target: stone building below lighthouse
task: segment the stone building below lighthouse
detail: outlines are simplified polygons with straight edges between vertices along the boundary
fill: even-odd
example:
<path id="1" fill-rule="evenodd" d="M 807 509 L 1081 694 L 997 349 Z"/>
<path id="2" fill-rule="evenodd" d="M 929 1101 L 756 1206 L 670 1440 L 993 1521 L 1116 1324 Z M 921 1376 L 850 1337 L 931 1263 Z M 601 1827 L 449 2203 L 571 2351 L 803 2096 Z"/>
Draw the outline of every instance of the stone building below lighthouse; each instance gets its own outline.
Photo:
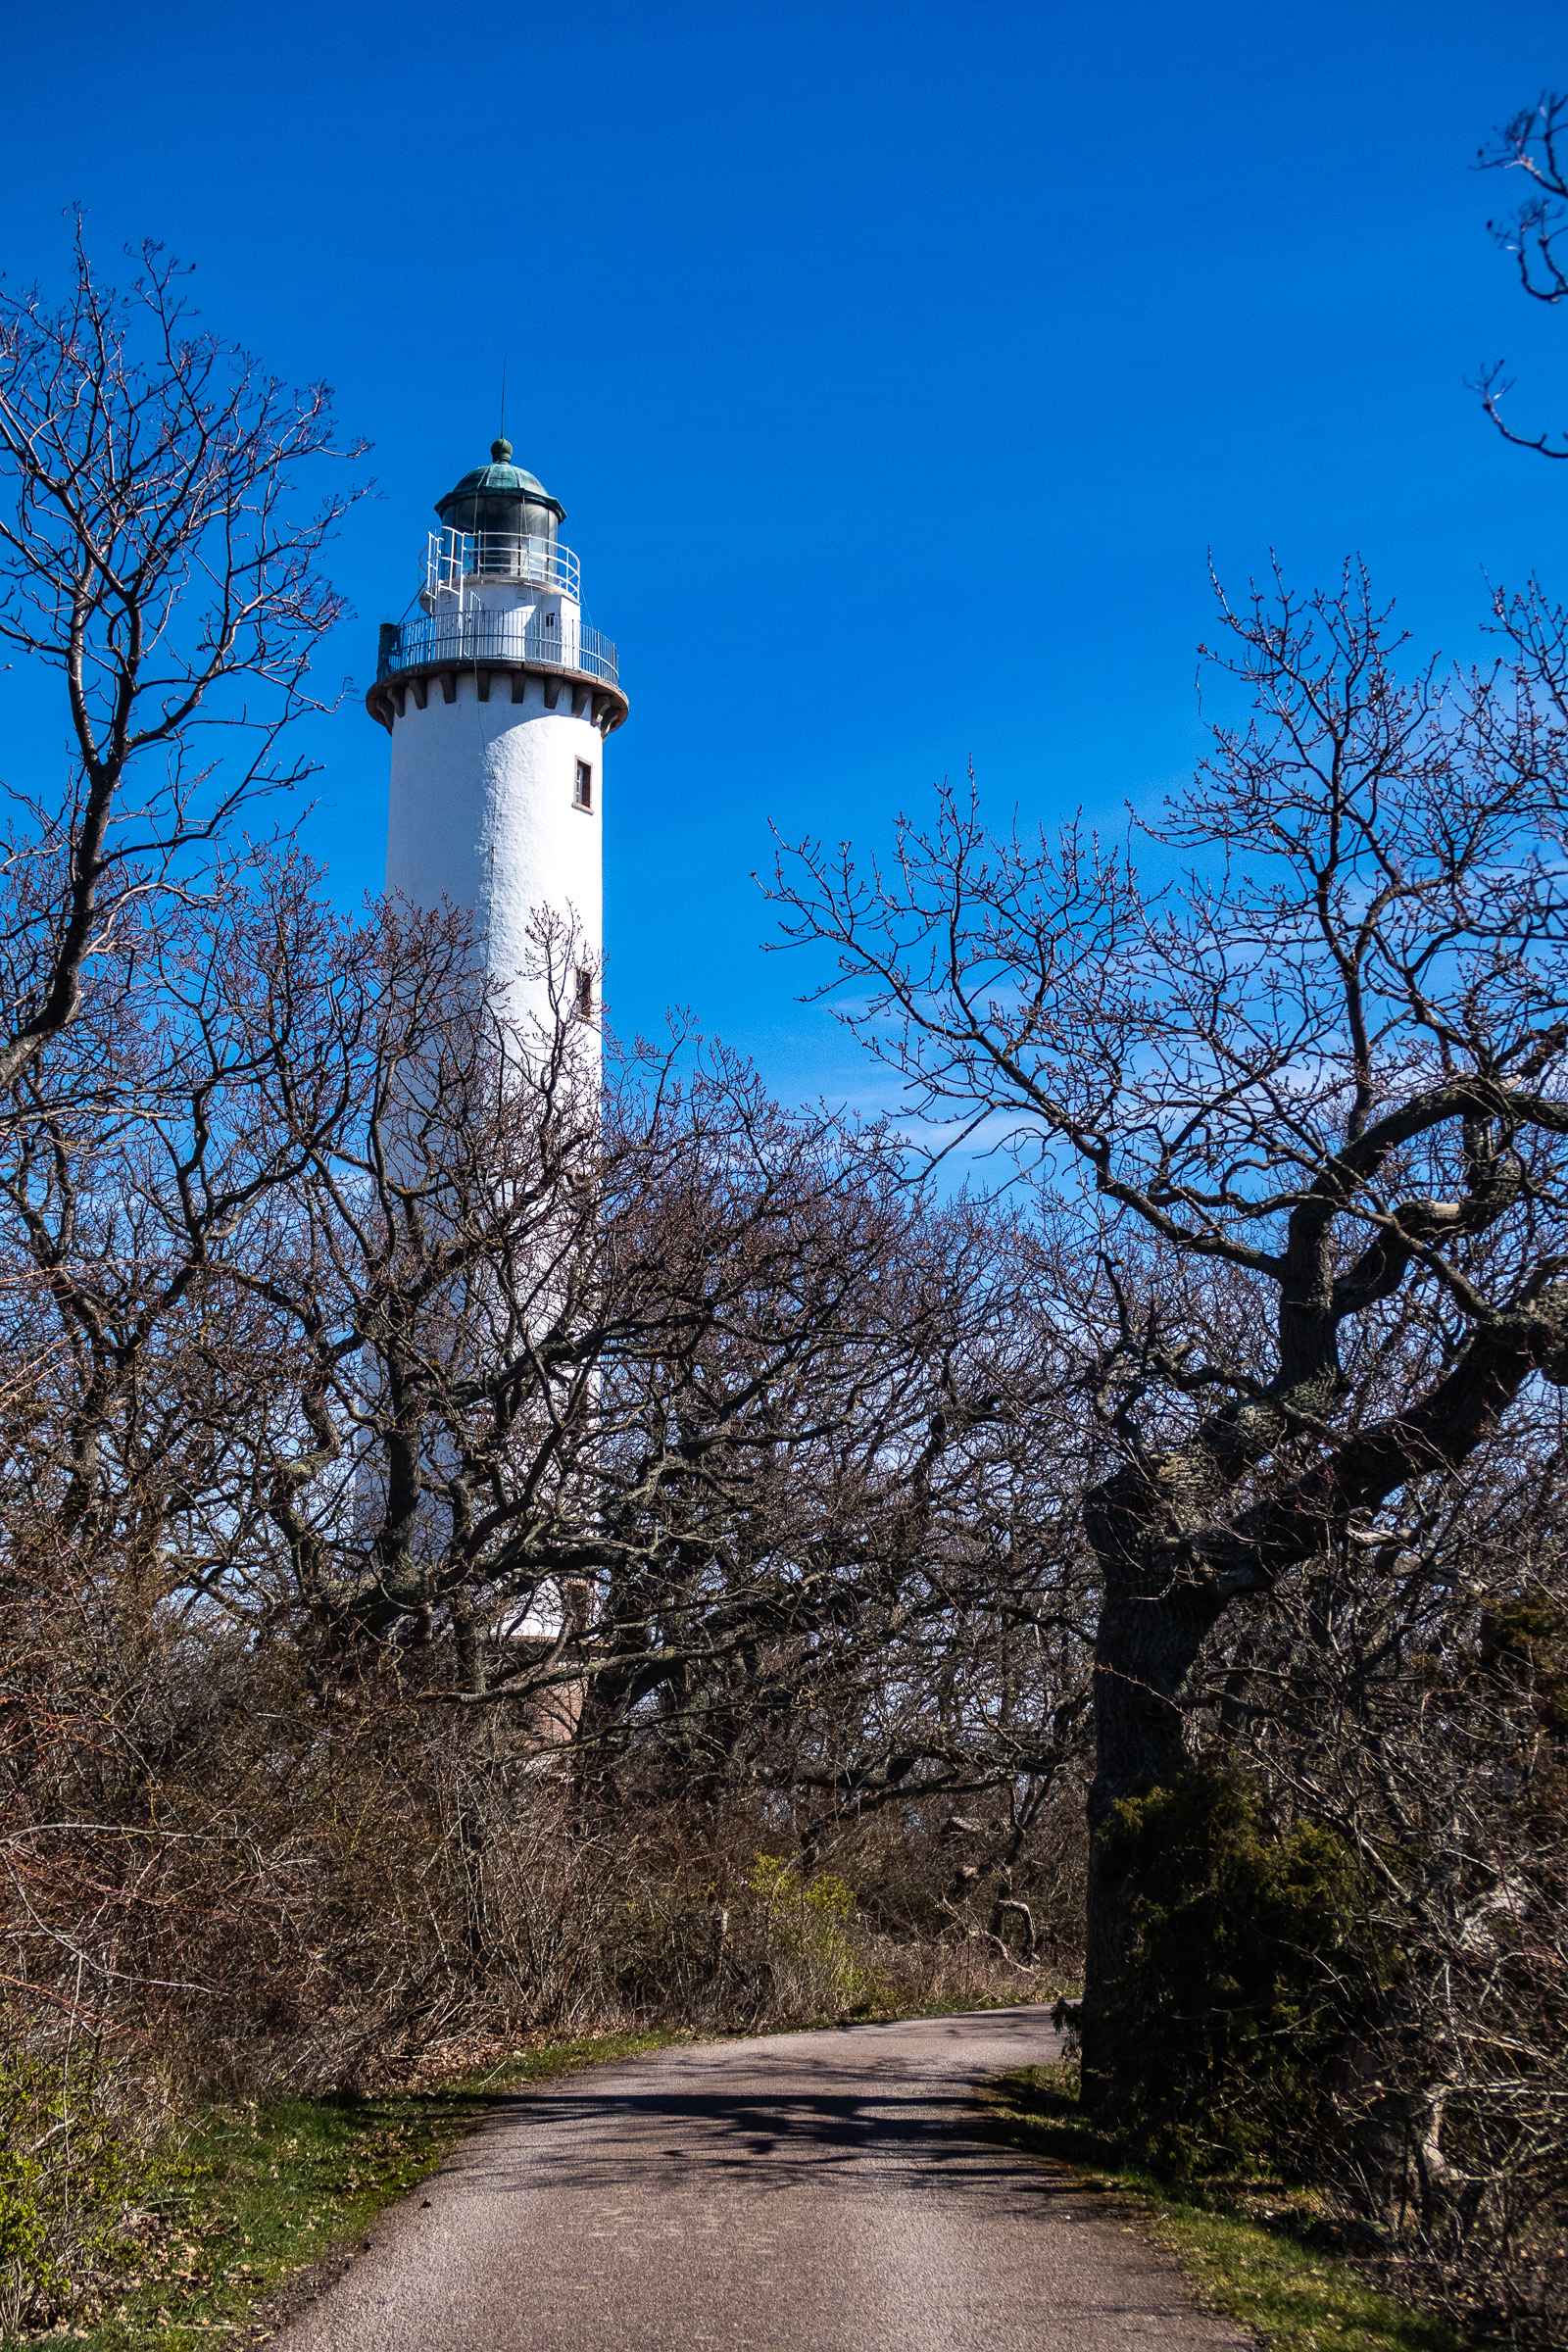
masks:
<path id="1" fill-rule="evenodd" d="M 551 1030 L 557 1012 L 597 1024 L 602 964 L 602 844 L 605 744 L 627 715 L 615 646 L 584 620 L 579 561 L 559 537 L 565 511 L 536 477 L 514 464 L 511 443 L 497 440 L 489 464 L 468 473 L 435 506 L 440 527 L 429 533 L 416 613 L 381 627 L 376 677 L 366 706 L 392 737 L 385 882 L 389 892 L 428 908 L 447 899 L 471 913 L 488 971 L 504 986 L 509 1014 L 525 1029 Z M 546 911 L 572 943 L 551 998 L 532 928 Z"/>

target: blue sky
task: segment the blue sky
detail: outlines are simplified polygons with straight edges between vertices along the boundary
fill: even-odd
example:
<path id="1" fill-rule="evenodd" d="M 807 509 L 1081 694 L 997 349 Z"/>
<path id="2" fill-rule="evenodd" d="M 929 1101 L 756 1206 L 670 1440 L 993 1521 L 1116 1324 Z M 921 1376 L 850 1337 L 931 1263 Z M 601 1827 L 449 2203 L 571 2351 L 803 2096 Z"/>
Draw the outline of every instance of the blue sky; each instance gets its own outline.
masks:
<path id="1" fill-rule="evenodd" d="M 472 12 L 281 1 L 263 12 L 85 1 L 26 19 L 0 160 L 4 266 L 12 279 L 64 277 L 64 206 L 79 197 L 100 258 L 150 232 L 195 264 L 204 318 L 293 378 L 330 381 L 344 427 L 371 440 L 378 496 L 350 518 L 332 566 L 355 608 L 322 666 L 367 682 L 379 619 L 404 610 L 434 498 L 488 451 L 505 355 L 511 438 L 566 508 L 593 620 L 618 640 L 632 710 L 606 760 L 608 991 L 619 1026 L 657 1026 L 670 1002 L 755 1054 L 781 1093 L 863 1097 L 870 1081 L 825 1014 L 798 1005 L 805 965 L 760 950 L 772 924 L 750 875 L 769 858 L 768 826 L 871 845 L 972 759 L 994 816 L 1118 815 L 1178 782 L 1200 749 L 1193 650 L 1208 624 L 1207 555 L 1237 584 L 1277 551 L 1297 582 L 1323 582 L 1359 552 L 1425 646 L 1477 655 L 1488 581 L 1540 569 L 1566 594 L 1568 473 L 1500 445 L 1463 383 L 1483 360 L 1516 363 L 1520 420 L 1568 424 L 1568 320 L 1523 303 L 1484 229 L 1504 189 L 1469 169 L 1489 126 L 1568 74 L 1568 9 L 1431 0 L 1116 6 L 624 5 Z M 324 768 L 304 836 L 345 902 L 380 885 L 388 745 L 354 695 L 312 737 Z M 63 731 L 18 679 L 0 679 L 0 774 L 40 788 L 63 760 Z"/>

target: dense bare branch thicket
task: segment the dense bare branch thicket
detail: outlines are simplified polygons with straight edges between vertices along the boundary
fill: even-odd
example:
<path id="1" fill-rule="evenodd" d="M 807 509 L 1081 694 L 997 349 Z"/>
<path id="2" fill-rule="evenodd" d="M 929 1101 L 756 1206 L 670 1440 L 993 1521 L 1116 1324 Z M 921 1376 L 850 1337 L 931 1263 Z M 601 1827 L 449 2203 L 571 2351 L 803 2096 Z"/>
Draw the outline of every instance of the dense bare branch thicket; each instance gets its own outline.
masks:
<path id="1" fill-rule="evenodd" d="M 1317 2096 L 1337 2180 L 1352 2210 L 1375 2221 L 1360 2242 L 1384 2249 L 1394 2276 L 1531 2342 L 1561 2333 L 1568 2275 L 1561 2253 L 1562 2184 L 1568 2174 L 1568 1561 L 1562 1541 L 1564 1453 L 1560 1396 L 1524 1401 L 1501 1442 L 1473 1458 L 1463 1477 L 1415 1481 L 1372 1560 L 1327 1552 L 1266 1611 L 1249 1615 L 1204 1663 L 1194 1752 L 1245 1769 L 1267 1816 L 1332 1831 L 1356 1879 L 1322 1978 L 1334 2023 Z"/>
<path id="2" fill-rule="evenodd" d="M 898 1076 L 917 1116 L 1014 1153 L 1078 1237 L 1061 1293 L 1098 1420 L 1099 1467 L 1082 1511 L 1099 1586 L 1088 1974 L 1081 2028 L 1090 2096 L 1125 2077 L 1123 1995 L 1149 1915 L 1125 1836 L 1125 1807 L 1179 1785 L 1196 1760 L 1190 1721 L 1217 1657 L 1245 1621 L 1273 1650 L 1279 1688 L 1315 1672 L 1311 1652 L 1277 1643 L 1324 1574 L 1359 1612 L 1405 1606 L 1404 1532 L 1414 1512 L 1446 1509 L 1534 1427 L 1531 1480 L 1557 1457 L 1548 1400 L 1568 1373 L 1563 804 L 1565 743 L 1560 714 L 1529 654 L 1562 625 L 1538 605 L 1510 668 L 1468 680 L 1396 675 L 1389 622 L 1353 572 L 1340 595 L 1301 603 L 1282 587 L 1223 615 L 1220 691 L 1240 689 L 1251 712 L 1215 725 L 1213 753 L 1159 833 L 1196 861 L 1184 878 L 1149 893 L 1127 858 L 1070 831 L 1060 842 L 986 838 L 974 803 L 944 792 L 934 831 L 903 822 L 888 870 L 804 848 L 778 880 L 791 938 L 831 948 L 847 1022 Z M 1551 1871 L 1507 1880 L 1542 1931 Z M 1459 2126 L 1434 2055 L 1435 2146 Z M 1473 1755 L 1459 1773 L 1470 1803 L 1483 1803 Z M 1487 1605 L 1523 1597 L 1515 1566 Z"/>
<path id="3" fill-rule="evenodd" d="M 155 990 L 107 987 L 17 1084 L 0 1186 L 11 1349 L 3 1447 L 13 1965 L 41 1998 L 162 2007 L 193 2050 L 255 2068 L 267 2046 L 314 2077 L 418 2036 L 493 1994 L 509 2017 L 551 2021 L 667 1999 L 767 2008 L 712 1915 L 743 1917 L 758 1853 L 803 1854 L 806 1874 L 863 1852 L 863 1891 L 891 1936 L 974 1945 L 1004 1971 L 1071 1951 L 1074 1866 L 1069 1821 L 1086 1704 L 1082 1608 L 1073 1599 L 1072 1450 L 1042 1417 L 1058 1391 L 1045 1258 L 1016 1228 L 911 1195 L 877 1136 L 779 1112 L 741 1064 L 634 1054 L 604 1104 L 586 1086 L 574 1020 L 524 1039 L 500 1017 L 461 922 L 387 907 L 364 927 L 333 919 L 297 859 L 260 864 L 245 896 L 164 923 Z M 664 1989 L 641 1943 L 621 1965 L 614 1905 L 634 1883 L 645 1920 L 678 1914 Z M 941 1835 L 956 1797 L 982 1804 L 960 1861 Z M 542 922 L 540 955 L 567 976 L 573 957 Z M 1028 1868 L 1054 1840 L 1063 1867 L 1037 1888 Z M 553 1884 L 565 1911 L 550 1928 L 537 1911 Z"/>

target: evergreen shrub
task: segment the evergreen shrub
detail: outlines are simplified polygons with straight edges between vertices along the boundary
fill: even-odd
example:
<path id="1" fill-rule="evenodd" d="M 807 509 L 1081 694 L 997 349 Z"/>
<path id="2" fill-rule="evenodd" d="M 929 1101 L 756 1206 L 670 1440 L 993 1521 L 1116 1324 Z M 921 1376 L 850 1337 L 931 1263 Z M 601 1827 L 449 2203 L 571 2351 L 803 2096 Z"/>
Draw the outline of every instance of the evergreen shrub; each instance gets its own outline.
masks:
<path id="1" fill-rule="evenodd" d="M 1218 2162 L 1271 2158 L 1299 2166 L 1331 2117 L 1331 2080 L 1337 2057 L 1370 2016 L 1383 1971 L 1366 1925 L 1366 1890 L 1356 1858 L 1337 1832 L 1306 1821 L 1276 1835 L 1259 1794 L 1237 1773 L 1206 1768 L 1118 1806 L 1102 1841 L 1102 1866 L 1130 1888 L 1128 1958 L 1115 1989 L 1094 2082 L 1084 2087 L 1139 2162 L 1163 2175 L 1187 2175 Z"/>

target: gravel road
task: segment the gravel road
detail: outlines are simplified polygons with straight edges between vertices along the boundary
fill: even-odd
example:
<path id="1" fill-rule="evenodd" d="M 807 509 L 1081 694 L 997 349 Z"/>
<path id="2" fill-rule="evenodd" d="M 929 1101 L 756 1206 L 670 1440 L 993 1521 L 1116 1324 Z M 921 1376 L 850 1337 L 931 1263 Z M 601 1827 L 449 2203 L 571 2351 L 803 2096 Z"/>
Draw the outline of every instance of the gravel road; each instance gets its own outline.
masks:
<path id="1" fill-rule="evenodd" d="M 686 2048 L 596 2070 L 507 2099 L 427 2183 L 376 2223 L 369 2250 L 274 2343 L 277 2352 L 687 2352 L 701 2346 L 836 2352 L 1118 2352 L 1132 2342 L 1174 2347 L 1249 2346 L 1253 2339 L 1191 2305 L 1172 2264 L 1042 2163 L 979 2137 L 968 2096 L 975 2082 L 1004 2068 L 1054 2058 L 1058 2043 L 1044 2009 L 1032 2008 Z"/>

